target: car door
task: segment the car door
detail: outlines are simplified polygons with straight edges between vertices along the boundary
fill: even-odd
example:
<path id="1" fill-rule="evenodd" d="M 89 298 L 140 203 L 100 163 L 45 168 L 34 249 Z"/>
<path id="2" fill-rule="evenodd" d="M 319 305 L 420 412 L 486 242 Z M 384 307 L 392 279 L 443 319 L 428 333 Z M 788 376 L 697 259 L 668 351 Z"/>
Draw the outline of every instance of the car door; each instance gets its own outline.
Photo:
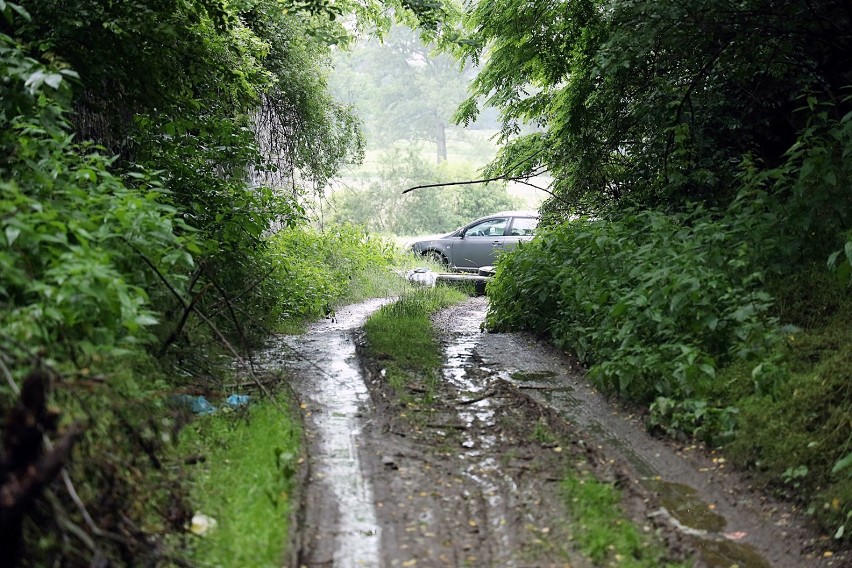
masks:
<path id="1" fill-rule="evenodd" d="M 465 229 L 463 233 L 453 245 L 451 262 L 453 266 L 460 269 L 474 270 L 482 266 L 494 264 L 495 251 L 502 249 L 504 236 L 509 218 L 499 217 L 481 221 Z"/>
<path id="2" fill-rule="evenodd" d="M 534 235 L 538 222 L 538 218 L 534 217 L 513 217 L 510 225 L 503 240 L 502 250 L 510 250 L 516 247 L 519 242 L 531 240 Z"/>

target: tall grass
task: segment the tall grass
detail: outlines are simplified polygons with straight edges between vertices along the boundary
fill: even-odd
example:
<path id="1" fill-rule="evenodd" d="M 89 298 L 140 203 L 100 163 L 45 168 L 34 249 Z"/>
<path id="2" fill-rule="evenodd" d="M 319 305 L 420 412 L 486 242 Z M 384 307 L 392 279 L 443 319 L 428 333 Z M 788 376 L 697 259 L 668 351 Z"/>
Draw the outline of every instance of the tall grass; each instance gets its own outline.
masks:
<path id="1" fill-rule="evenodd" d="M 462 300 L 467 296 L 454 288 L 438 287 L 429 289 L 414 289 L 403 294 L 398 301 L 383 307 L 367 321 L 365 328 L 369 349 L 373 357 L 384 362 L 386 377 L 391 386 L 402 393 L 405 387 L 414 382 L 426 390 L 426 399 L 434 395 L 435 383 L 438 379 L 443 360 L 441 347 L 435 336 L 430 320 L 430 314 Z"/>
<path id="2" fill-rule="evenodd" d="M 194 564 L 201 567 L 234 567 L 241 566 L 257 568 L 282 566 L 288 532 L 288 519 L 292 504 L 290 499 L 299 457 L 300 427 L 298 420 L 280 411 L 278 407 L 267 401 L 262 401 L 241 412 L 221 413 L 197 419 L 182 431 L 177 451 L 179 455 L 200 455 L 206 458 L 204 462 L 186 467 L 191 480 L 191 501 L 196 512 L 204 514 L 216 519 L 216 527 L 203 536 L 194 537 L 189 546 L 190 556 Z"/>

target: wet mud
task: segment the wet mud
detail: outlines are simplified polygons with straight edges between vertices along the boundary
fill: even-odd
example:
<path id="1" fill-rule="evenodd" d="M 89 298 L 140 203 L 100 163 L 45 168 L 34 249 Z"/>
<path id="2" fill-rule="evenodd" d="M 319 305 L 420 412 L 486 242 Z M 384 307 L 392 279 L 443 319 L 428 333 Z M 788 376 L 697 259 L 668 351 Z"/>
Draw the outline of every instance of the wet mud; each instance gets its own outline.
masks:
<path id="1" fill-rule="evenodd" d="M 434 398 L 417 385 L 403 393 L 393 391 L 384 380 L 382 363 L 368 358 L 360 326 L 382 301 L 369 302 L 341 310 L 334 321 L 320 322 L 303 336 L 286 338 L 268 351 L 273 365 L 284 366 L 303 405 L 309 446 L 291 566 L 430 566 L 536 567 L 592 565 L 572 547 L 571 514 L 558 487 L 567 467 L 585 469 L 619 487 L 625 496 L 625 514 L 646 531 L 662 536 L 675 558 L 692 558 L 697 566 L 750 568 L 849 565 L 843 554 L 822 557 L 826 547 L 798 511 L 750 489 L 746 481 L 727 469 L 724 458 L 702 447 L 658 439 L 646 433 L 641 415 L 614 404 L 588 384 L 579 365 L 547 344 L 521 334 L 491 334 L 479 332 L 487 305 L 485 298 L 476 298 L 438 314 L 434 321 L 444 345 L 445 365 Z"/>
<path id="2" fill-rule="evenodd" d="M 354 567 L 379 565 L 380 532 L 375 514 L 375 499 L 360 458 L 362 412 L 369 398 L 356 356 L 355 333 L 364 323 L 367 317 L 389 300 L 373 300 L 339 310 L 334 317 L 314 324 L 302 335 L 280 337 L 258 357 L 261 366 L 285 371 L 301 403 L 308 443 L 302 491 L 297 508 L 296 523 L 299 527 L 292 542 L 290 565 L 310 567 Z"/>

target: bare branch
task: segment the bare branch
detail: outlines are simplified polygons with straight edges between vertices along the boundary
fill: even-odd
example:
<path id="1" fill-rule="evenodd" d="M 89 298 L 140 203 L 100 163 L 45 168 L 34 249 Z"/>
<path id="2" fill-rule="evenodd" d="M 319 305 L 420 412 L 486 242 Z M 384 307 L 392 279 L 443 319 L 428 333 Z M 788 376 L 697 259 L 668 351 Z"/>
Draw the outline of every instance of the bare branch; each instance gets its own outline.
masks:
<path id="1" fill-rule="evenodd" d="M 536 186 L 535 186 L 527 181 L 531 176 L 524 176 L 512 177 L 505 175 L 484 179 L 453 182 L 448 182 L 429 184 L 420 185 L 408 188 L 401 192 L 405 194 L 418 189 L 449 186 L 470 185 L 503 180 L 506 181 L 513 181 L 525 183 L 543 191 L 555 197 L 553 193 L 546 189 Z"/>

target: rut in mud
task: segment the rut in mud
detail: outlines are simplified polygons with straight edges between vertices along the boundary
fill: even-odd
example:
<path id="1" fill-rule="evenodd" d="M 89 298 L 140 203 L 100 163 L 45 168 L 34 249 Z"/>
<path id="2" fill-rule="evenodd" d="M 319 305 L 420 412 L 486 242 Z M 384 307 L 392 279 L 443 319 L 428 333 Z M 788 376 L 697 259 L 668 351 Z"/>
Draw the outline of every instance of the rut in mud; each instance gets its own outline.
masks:
<path id="1" fill-rule="evenodd" d="M 482 297 L 442 312 L 434 319 L 445 344 L 446 365 L 434 400 L 424 400 L 416 384 L 404 402 L 383 380 L 381 362 L 356 356 L 360 328 L 369 313 L 382 305 L 378 300 L 340 310 L 335 321 L 317 323 L 306 335 L 285 339 L 288 364 L 294 386 L 304 403 L 310 455 L 292 566 L 508 566 L 512 567 L 587 566 L 592 563 L 575 549 L 567 508 L 559 483 L 568 467 L 590 470 L 599 478 L 620 486 L 625 496 L 625 512 L 647 532 L 657 532 L 668 541 L 672 556 L 695 558 L 698 565 L 747 568 L 845 565 L 842 555 L 822 559 L 815 539 L 796 512 L 749 491 L 744 482 L 726 470 L 724 460 L 697 447 L 659 440 L 647 435 L 639 420 L 609 402 L 587 384 L 577 364 L 547 345 L 518 334 L 483 334 L 478 330 L 487 306 Z"/>

